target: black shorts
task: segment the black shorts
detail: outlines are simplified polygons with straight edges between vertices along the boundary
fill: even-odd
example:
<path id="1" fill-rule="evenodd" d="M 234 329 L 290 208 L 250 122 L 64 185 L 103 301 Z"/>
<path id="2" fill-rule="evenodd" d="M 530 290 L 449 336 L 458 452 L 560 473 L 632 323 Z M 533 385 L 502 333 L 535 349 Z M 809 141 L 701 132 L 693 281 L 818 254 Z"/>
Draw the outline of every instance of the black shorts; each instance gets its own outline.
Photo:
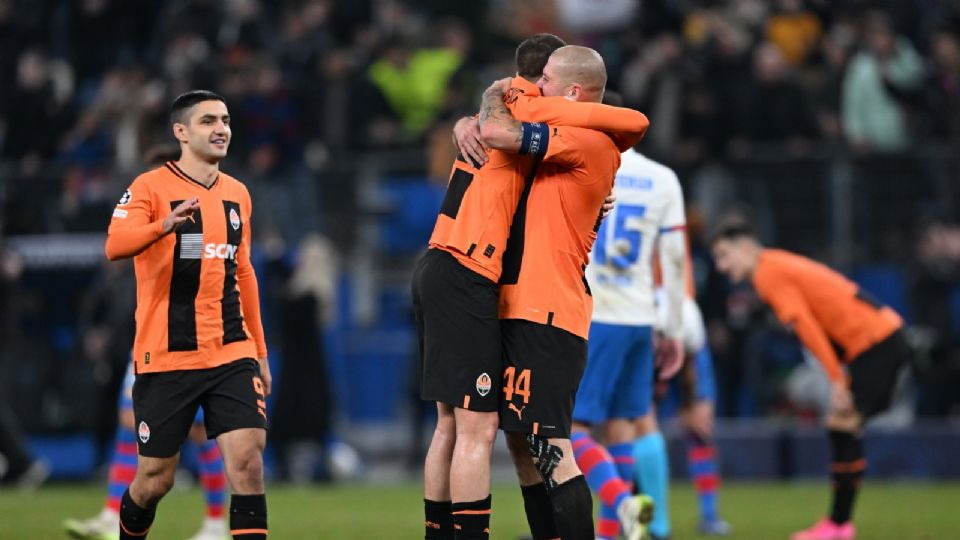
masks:
<path id="1" fill-rule="evenodd" d="M 187 436 L 199 407 L 203 406 L 205 426 L 208 438 L 212 439 L 223 433 L 244 428 L 266 428 L 265 397 L 258 364 L 255 360 L 247 358 L 209 369 L 176 371 L 138 374 L 134 383 L 132 395 L 139 452 L 143 456 L 164 458 L 176 455 Z"/>
<path id="2" fill-rule="evenodd" d="M 510 432 L 531 433 L 552 438 L 570 438 L 573 407 L 577 390 L 587 362 L 587 340 L 555 327 L 518 319 L 507 319 L 501 325 L 503 338 L 504 362 L 502 401 L 499 411 L 501 429 Z"/>
<path id="3" fill-rule="evenodd" d="M 851 391 L 856 408 L 865 420 L 887 409 L 890 405 L 901 368 L 907 363 L 911 351 L 902 330 L 898 329 L 887 338 L 857 356 L 848 366 L 851 383 Z"/>
<path id="4" fill-rule="evenodd" d="M 413 302 L 420 352 L 420 394 L 422 399 L 441 402 L 473 411 L 488 412 L 497 411 L 502 365 L 498 305 L 499 289 L 494 282 L 461 265 L 450 253 L 431 248 L 420 260 L 415 268 L 412 285 Z"/>

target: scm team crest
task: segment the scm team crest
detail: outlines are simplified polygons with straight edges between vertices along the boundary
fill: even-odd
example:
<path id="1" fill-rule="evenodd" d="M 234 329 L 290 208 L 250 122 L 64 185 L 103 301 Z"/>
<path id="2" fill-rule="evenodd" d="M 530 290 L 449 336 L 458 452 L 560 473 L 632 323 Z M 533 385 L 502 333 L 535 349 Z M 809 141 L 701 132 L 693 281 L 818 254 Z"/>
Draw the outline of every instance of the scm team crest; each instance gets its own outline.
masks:
<path id="1" fill-rule="evenodd" d="M 476 389 L 480 396 L 483 397 L 487 395 L 491 389 L 492 385 L 492 381 L 489 375 L 484 372 L 477 378 L 476 385 Z"/>

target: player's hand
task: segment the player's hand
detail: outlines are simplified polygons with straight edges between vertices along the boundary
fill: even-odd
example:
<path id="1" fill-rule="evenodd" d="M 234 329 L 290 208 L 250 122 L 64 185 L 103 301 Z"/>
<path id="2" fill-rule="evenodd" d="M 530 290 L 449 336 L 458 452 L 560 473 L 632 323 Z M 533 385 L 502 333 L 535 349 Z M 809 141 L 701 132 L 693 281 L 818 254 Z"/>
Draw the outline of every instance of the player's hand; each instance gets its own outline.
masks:
<path id="1" fill-rule="evenodd" d="M 852 414 L 854 410 L 852 395 L 846 383 L 842 381 L 832 384 L 831 404 L 833 412 L 841 416 L 846 416 Z"/>
<path id="2" fill-rule="evenodd" d="M 264 398 L 268 397 L 271 393 L 272 385 L 272 377 L 268 360 L 265 356 L 264 358 L 258 359 L 260 370 L 260 376 L 264 391 Z"/>
<path id="3" fill-rule="evenodd" d="M 655 355 L 656 365 L 659 370 L 660 375 L 660 379 L 664 380 L 672 378 L 679 371 L 683 364 L 684 356 L 682 340 L 678 339 L 671 339 L 663 338 L 657 343 Z"/>
<path id="4" fill-rule="evenodd" d="M 616 197 L 615 193 L 612 189 L 606 198 L 605 198 L 603 206 L 602 205 L 601 219 L 605 219 L 612 211 L 615 205 Z"/>
<path id="5" fill-rule="evenodd" d="M 196 196 L 192 198 L 184 201 L 176 207 L 173 210 L 163 221 L 163 231 L 165 235 L 179 228 L 183 223 L 192 218 L 193 213 L 199 209 L 199 200 Z"/>
<path id="6" fill-rule="evenodd" d="M 480 168 L 488 161 L 487 150 L 483 145 L 481 141 L 479 123 L 478 119 L 473 117 L 463 117 L 455 125 L 453 131 L 455 143 L 461 155 L 472 163 L 473 167 Z"/>
<path id="7" fill-rule="evenodd" d="M 487 92 L 496 91 L 501 95 L 505 95 L 509 90 L 511 86 L 513 79 L 508 77 L 494 81 L 491 85 L 487 90 Z"/>

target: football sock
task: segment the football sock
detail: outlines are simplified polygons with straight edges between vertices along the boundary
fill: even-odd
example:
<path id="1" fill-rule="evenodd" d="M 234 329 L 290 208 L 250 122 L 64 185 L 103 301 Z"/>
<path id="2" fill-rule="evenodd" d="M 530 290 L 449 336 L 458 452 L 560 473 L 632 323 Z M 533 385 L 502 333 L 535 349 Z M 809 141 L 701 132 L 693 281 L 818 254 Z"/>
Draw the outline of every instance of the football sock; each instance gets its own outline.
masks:
<path id="1" fill-rule="evenodd" d="M 489 538 L 489 530 L 492 496 L 488 495 L 485 499 L 475 501 L 455 503 L 450 504 L 454 531 L 453 539 L 485 540 Z"/>
<path id="2" fill-rule="evenodd" d="M 451 512 L 451 501 L 435 501 L 424 499 L 425 533 L 424 540 L 453 540 L 453 524 Z"/>
<path id="3" fill-rule="evenodd" d="M 224 470 L 224 463 L 216 442 L 209 440 L 198 446 L 198 455 L 200 479 L 204 495 L 206 506 L 207 517 L 213 519 L 222 518 L 223 514 L 226 495 L 226 480 Z"/>
<path id="4" fill-rule="evenodd" d="M 601 538 L 614 538 L 620 534 L 620 526 L 616 510 L 622 501 L 631 496 L 631 487 L 621 479 L 613 458 L 606 449 L 591 438 L 587 433 L 577 432 L 572 434 L 571 440 L 577 465 L 583 473 L 590 488 L 599 496 L 601 503 L 601 514 L 598 526 L 598 533 Z"/>
<path id="5" fill-rule="evenodd" d="M 716 464 L 716 453 L 715 448 L 711 441 L 703 439 L 695 434 L 690 434 L 687 439 L 688 470 L 698 496 L 701 519 L 707 523 L 718 520 L 717 505 L 717 494 L 720 482 Z"/>
<path id="6" fill-rule="evenodd" d="M 530 486 L 520 486 L 524 501 L 524 507 L 531 534 L 534 540 L 543 540 L 554 539 L 559 537 L 553 515 L 553 508 L 545 484 L 541 482 Z"/>
<path id="7" fill-rule="evenodd" d="M 866 467 L 863 442 L 862 438 L 849 432 L 829 430 L 829 438 L 831 443 L 833 458 L 831 470 L 833 497 L 830 518 L 835 524 L 843 524 L 850 521 L 856 495 Z"/>
<path id="8" fill-rule="evenodd" d="M 132 500 L 128 488 L 122 495 L 119 515 L 120 519 L 120 534 L 119 539 L 124 540 L 142 539 L 146 538 L 155 517 L 155 507 L 146 509 L 139 506 Z"/>
<path id="9" fill-rule="evenodd" d="M 648 495 L 653 499 L 656 510 L 649 528 L 651 533 L 659 537 L 669 537 L 671 529 L 669 516 L 668 499 L 669 466 L 665 441 L 661 433 L 657 431 L 639 438 L 633 444 L 633 452 L 635 463 L 635 473 L 638 487 L 641 492 Z"/>
<path id="10" fill-rule="evenodd" d="M 121 505 L 122 496 L 135 477 L 137 465 L 137 451 L 136 436 L 133 430 L 119 426 L 115 437 L 113 453 L 108 471 L 107 495 L 105 507 L 119 513 Z"/>
<path id="11" fill-rule="evenodd" d="M 230 513 L 230 523 L 231 535 L 234 540 L 265 540 L 268 534 L 266 498 L 264 494 L 246 495 L 238 495 L 234 494 L 231 498 Z"/>
<path id="12" fill-rule="evenodd" d="M 610 446 L 609 445 L 608 450 L 613 459 L 618 471 L 620 478 L 630 486 L 631 490 L 633 489 L 634 479 L 635 460 L 633 456 L 633 443 L 629 442 Z"/>
<path id="13" fill-rule="evenodd" d="M 573 478 L 557 485 L 548 491 L 553 509 L 553 513 L 559 537 L 565 540 L 594 540 L 594 526 L 592 516 L 592 500 L 589 486 L 583 475 L 578 475 Z"/>

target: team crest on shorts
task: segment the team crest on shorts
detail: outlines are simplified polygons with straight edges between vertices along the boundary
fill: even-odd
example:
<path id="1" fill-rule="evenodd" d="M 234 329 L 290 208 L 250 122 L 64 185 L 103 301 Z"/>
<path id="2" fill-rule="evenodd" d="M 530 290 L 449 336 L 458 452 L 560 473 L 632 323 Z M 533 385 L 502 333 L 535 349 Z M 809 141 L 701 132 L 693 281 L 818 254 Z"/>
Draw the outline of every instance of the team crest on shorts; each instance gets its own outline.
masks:
<path id="1" fill-rule="evenodd" d="M 147 443 L 150 437 L 150 429 L 145 421 L 141 421 L 138 428 L 138 433 L 139 439 L 143 444 Z"/>
<path id="2" fill-rule="evenodd" d="M 492 381 L 489 375 L 484 372 L 477 378 L 476 385 L 476 389 L 480 396 L 483 397 L 487 395 L 491 389 L 492 385 Z"/>
<path id="3" fill-rule="evenodd" d="M 241 224 L 240 218 L 238 214 L 235 209 L 231 208 L 229 214 L 230 223 L 233 229 L 238 230 Z"/>

